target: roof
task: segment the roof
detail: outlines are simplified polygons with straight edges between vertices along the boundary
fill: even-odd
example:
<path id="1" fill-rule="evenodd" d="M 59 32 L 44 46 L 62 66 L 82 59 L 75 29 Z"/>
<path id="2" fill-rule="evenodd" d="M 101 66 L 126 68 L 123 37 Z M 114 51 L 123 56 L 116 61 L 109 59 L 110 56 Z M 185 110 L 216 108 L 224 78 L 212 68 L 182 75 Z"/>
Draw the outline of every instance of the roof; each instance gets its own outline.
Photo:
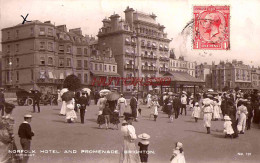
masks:
<path id="1" fill-rule="evenodd" d="M 204 83 L 204 81 L 196 78 L 192 76 L 185 72 L 168 72 L 166 73 L 162 76 L 166 76 L 171 77 L 171 81 L 176 81 L 185 82 L 200 83 Z"/>
<path id="2" fill-rule="evenodd" d="M 91 73 L 92 74 L 96 76 L 115 76 L 119 77 L 121 76 L 117 73 L 109 72 L 100 72 L 90 71 Z"/>

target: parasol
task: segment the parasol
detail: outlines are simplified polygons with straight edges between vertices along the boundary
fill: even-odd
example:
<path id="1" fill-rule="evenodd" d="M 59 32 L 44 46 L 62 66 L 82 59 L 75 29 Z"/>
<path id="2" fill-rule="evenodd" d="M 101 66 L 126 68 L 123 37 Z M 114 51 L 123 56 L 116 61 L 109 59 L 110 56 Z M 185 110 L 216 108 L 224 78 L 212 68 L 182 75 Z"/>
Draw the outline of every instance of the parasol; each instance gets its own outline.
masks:
<path id="1" fill-rule="evenodd" d="M 116 92 L 114 92 L 107 94 L 107 96 L 106 97 L 108 101 L 114 101 L 119 99 L 120 98 L 120 94 Z"/>
<path id="2" fill-rule="evenodd" d="M 87 92 L 89 96 L 91 91 L 89 88 L 83 88 L 82 90 L 83 92 Z"/>
<path id="3" fill-rule="evenodd" d="M 74 96 L 74 92 L 70 91 L 66 92 L 61 96 L 62 100 L 67 102 L 73 99 L 75 95 Z"/>
<path id="4" fill-rule="evenodd" d="M 209 89 L 208 92 L 214 92 L 214 90 L 213 89 Z"/>
<path id="5" fill-rule="evenodd" d="M 63 88 L 60 92 L 61 97 L 65 92 L 68 92 L 68 88 Z"/>
<path id="6" fill-rule="evenodd" d="M 110 93 L 111 93 L 111 91 L 107 89 L 104 89 L 99 92 L 101 96 L 102 95 L 106 95 Z"/>

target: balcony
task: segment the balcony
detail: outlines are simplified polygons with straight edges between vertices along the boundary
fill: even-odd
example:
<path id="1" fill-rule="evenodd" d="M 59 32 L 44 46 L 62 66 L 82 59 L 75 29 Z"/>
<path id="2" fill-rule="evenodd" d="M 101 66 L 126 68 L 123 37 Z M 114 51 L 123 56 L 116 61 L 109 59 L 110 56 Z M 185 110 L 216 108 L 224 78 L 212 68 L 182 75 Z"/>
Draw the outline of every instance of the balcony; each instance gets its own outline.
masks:
<path id="1" fill-rule="evenodd" d="M 55 82 L 55 84 L 63 84 L 64 79 L 56 79 Z"/>
<path id="2" fill-rule="evenodd" d="M 163 73 L 168 72 L 168 68 L 166 67 L 161 67 L 159 70 L 160 73 Z"/>
<path id="3" fill-rule="evenodd" d="M 168 57 L 160 56 L 159 60 L 162 61 L 169 61 L 170 59 Z"/>
<path id="4" fill-rule="evenodd" d="M 146 46 L 144 42 L 142 42 L 141 45 L 142 48 L 145 48 Z"/>
<path id="5" fill-rule="evenodd" d="M 151 44 L 149 43 L 147 43 L 147 48 L 152 48 Z"/>
<path id="6" fill-rule="evenodd" d="M 80 66 L 77 66 L 76 69 L 78 70 L 80 70 L 84 67 Z"/>
<path id="7" fill-rule="evenodd" d="M 169 51 L 169 48 L 166 46 L 164 46 L 164 51 Z"/>
<path id="8" fill-rule="evenodd" d="M 134 69 L 134 65 L 132 64 L 127 64 L 126 66 L 125 64 L 125 69 Z M 136 68 L 137 68 L 137 67 L 136 66 Z"/>
<path id="9" fill-rule="evenodd" d="M 36 82 L 39 84 L 50 83 L 54 83 L 54 79 L 40 78 L 39 79 L 38 78 Z"/>
<path id="10" fill-rule="evenodd" d="M 157 47 L 155 43 L 152 44 L 152 49 L 157 49 Z"/>
<path id="11" fill-rule="evenodd" d="M 142 68 L 142 70 L 146 71 L 144 70 L 149 70 L 149 66 L 147 66 L 143 65 Z"/>
<path id="12" fill-rule="evenodd" d="M 143 71 L 157 71 L 155 66 L 147 66 L 143 65 L 142 68 Z"/>

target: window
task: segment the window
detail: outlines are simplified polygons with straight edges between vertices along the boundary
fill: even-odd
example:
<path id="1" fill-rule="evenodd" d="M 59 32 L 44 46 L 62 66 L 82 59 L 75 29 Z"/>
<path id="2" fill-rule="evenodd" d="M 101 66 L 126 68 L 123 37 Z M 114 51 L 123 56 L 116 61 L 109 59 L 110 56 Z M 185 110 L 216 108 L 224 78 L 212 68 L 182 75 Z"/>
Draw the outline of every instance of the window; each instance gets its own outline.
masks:
<path id="1" fill-rule="evenodd" d="M 66 61 L 66 65 L 67 67 L 71 67 L 71 58 L 67 58 Z"/>
<path id="2" fill-rule="evenodd" d="M 59 51 L 62 51 L 63 53 L 64 49 L 64 45 L 59 45 Z"/>
<path id="3" fill-rule="evenodd" d="M 113 66 L 113 72 L 115 72 L 115 66 Z"/>
<path id="4" fill-rule="evenodd" d="M 107 65 L 104 65 L 104 69 L 106 72 L 107 68 Z"/>
<path id="5" fill-rule="evenodd" d="M 16 66 L 19 67 L 19 58 L 16 58 Z"/>
<path id="6" fill-rule="evenodd" d="M 7 39 L 10 39 L 10 32 L 7 32 Z"/>
<path id="7" fill-rule="evenodd" d="M 41 65 L 45 65 L 45 58 L 44 57 L 40 57 L 40 63 Z"/>
<path id="8" fill-rule="evenodd" d="M 87 83 L 88 79 L 88 74 L 84 74 L 84 82 Z"/>
<path id="9" fill-rule="evenodd" d="M 101 63 L 99 69 L 101 72 L 103 69 L 103 67 Z"/>
<path id="10" fill-rule="evenodd" d="M 48 34 L 49 36 L 53 36 L 53 29 L 52 28 L 48 28 Z"/>
<path id="11" fill-rule="evenodd" d="M 77 67 L 80 68 L 82 67 L 82 63 L 81 60 L 77 60 Z"/>
<path id="12" fill-rule="evenodd" d="M 19 52 L 19 44 L 16 44 L 16 52 Z"/>
<path id="13" fill-rule="evenodd" d="M 7 71 L 6 74 L 6 80 L 7 82 L 11 82 L 12 80 L 12 76 L 11 71 Z"/>
<path id="14" fill-rule="evenodd" d="M 83 75 L 79 74 L 77 75 L 80 81 L 82 81 L 82 76 Z"/>
<path id="15" fill-rule="evenodd" d="M 84 68 L 87 69 L 88 67 L 88 61 L 86 60 L 84 60 Z"/>
<path id="16" fill-rule="evenodd" d="M 88 48 L 84 48 L 84 54 L 87 55 L 88 54 L 87 49 Z"/>
<path id="17" fill-rule="evenodd" d="M 64 67 L 64 59 L 59 59 L 59 67 Z"/>
<path id="18" fill-rule="evenodd" d="M 40 27 L 40 34 L 38 35 L 45 35 L 45 28 L 44 27 Z"/>
<path id="19" fill-rule="evenodd" d="M 80 55 L 82 54 L 82 49 L 81 48 L 77 48 L 77 54 L 81 54 Z"/>
<path id="20" fill-rule="evenodd" d="M 45 42 L 40 42 L 40 50 L 41 50 L 45 49 Z"/>
<path id="21" fill-rule="evenodd" d="M 111 71 L 111 65 L 109 65 L 109 71 Z"/>
<path id="22" fill-rule="evenodd" d="M 52 42 L 48 42 L 48 49 L 49 51 L 53 51 L 53 43 Z"/>
<path id="23" fill-rule="evenodd" d="M 10 53 L 10 45 L 7 45 L 7 53 Z"/>
<path id="24" fill-rule="evenodd" d="M 16 30 L 16 38 L 19 38 L 19 30 Z"/>
<path id="25" fill-rule="evenodd" d="M 98 70 L 98 66 L 99 65 L 95 64 L 95 70 Z"/>
<path id="26" fill-rule="evenodd" d="M 31 80 L 34 80 L 34 71 L 35 70 L 31 69 Z"/>
<path id="27" fill-rule="evenodd" d="M 93 70 L 93 63 L 90 64 L 90 69 Z"/>
<path id="28" fill-rule="evenodd" d="M 53 58 L 52 57 L 48 57 L 48 65 L 53 65 Z"/>
<path id="29" fill-rule="evenodd" d="M 67 46 L 67 53 L 71 53 L 71 46 Z"/>
<path id="30" fill-rule="evenodd" d="M 34 29 L 35 28 L 31 27 L 31 36 L 35 35 L 34 34 Z"/>
<path id="31" fill-rule="evenodd" d="M 19 71 L 16 71 L 16 81 L 19 81 Z"/>

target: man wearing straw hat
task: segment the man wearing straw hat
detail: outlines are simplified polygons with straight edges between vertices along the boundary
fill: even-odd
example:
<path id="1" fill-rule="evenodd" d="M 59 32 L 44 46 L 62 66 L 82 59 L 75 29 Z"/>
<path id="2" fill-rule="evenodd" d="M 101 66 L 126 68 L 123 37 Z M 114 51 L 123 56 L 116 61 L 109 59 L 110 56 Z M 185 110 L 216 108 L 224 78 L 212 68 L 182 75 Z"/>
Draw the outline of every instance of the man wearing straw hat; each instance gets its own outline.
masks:
<path id="1" fill-rule="evenodd" d="M 19 127 L 18 134 L 20 138 L 20 142 L 23 150 L 28 153 L 28 152 L 30 149 L 32 136 L 34 136 L 34 132 L 32 132 L 31 127 L 29 123 L 30 123 L 32 119 L 32 115 L 27 114 L 27 115 L 24 116 L 24 121 Z M 23 163 L 27 163 L 29 158 L 29 156 L 24 156 L 23 159 Z"/>

